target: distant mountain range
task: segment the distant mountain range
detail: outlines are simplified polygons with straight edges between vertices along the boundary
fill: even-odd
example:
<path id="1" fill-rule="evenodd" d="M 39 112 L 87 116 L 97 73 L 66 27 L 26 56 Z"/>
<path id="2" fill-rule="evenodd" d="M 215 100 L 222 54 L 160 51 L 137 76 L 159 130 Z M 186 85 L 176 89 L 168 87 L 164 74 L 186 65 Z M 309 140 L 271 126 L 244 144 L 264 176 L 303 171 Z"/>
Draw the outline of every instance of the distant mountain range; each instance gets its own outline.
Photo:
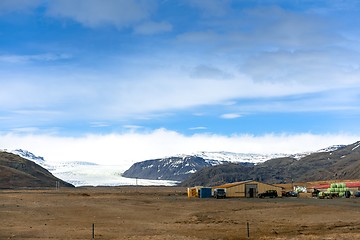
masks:
<path id="1" fill-rule="evenodd" d="M 158 180 L 169 180 L 182 181 L 186 179 L 191 175 L 204 168 L 225 164 L 232 162 L 238 162 L 242 165 L 252 165 L 257 162 L 261 162 L 265 157 L 265 155 L 254 154 L 250 155 L 244 154 L 239 154 L 223 152 L 214 152 L 210 153 L 202 152 L 201 153 L 192 155 L 181 155 L 157 159 L 143 161 L 134 164 L 122 174 L 124 177 L 133 178 L 140 178 Z"/>
<path id="2" fill-rule="evenodd" d="M 53 175 L 47 170 L 36 163 L 32 161 L 26 159 L 12 153 L 0 151 L 0 188 L 6 189 L 17 188 L 31 188 L 54 187 L 54 189 L 58 183 L 62 187 L 74 187 L 73 185 L 66 182 L 58 178 Z"/>
<path id="3" fill-rule="evenodd" d="M 222 184 L 228 182 L 234 182 L 248 180 L 252 179 L 269 183 L 283 183 L 300 182 L 343 179 L 360 179 L 360 141 L 346 146 L 343 145 L 335 146 L 309 154 L 298 159 L 291 157 L 274 158 L 259 164 L 246 166 L 233 163 L 220 165 L 209 168 L 204 168 L 192 175 L 181 183 L 182 186 L 190 186 L 197 185 L 212 186 Z"/>
<path id="4" fill-rule="evenodd" d="M 124 166 L 119 165 L 115 166 L 100 165 L 89 162 L 74 162 L 52 163 L 45 161 L 43 157 L 37 156 L 25 150 L 18 149 L 11 152 L 35 163 L 48 170 L 58 178 L 62 179 L 76 186 L 91 185 L 95 186 L 102 185 L 130 185 L 134 184 L 147 185 L 173 185 L 180 182 L 183 186 L 194 185 L 215 185 L 230 182 L 254 179 L 270 183 L 282 183 L 294 181 L 337 179 L 345 178 L 350 179 L 360 178 L 359 160 L 360 156 L 360 142 L 345 146 L 341 145 L 333 146 L 311 153 L 303 153 L 294 155 L 284 154 L 262 154 L 219 152 L 200 152 L 189 155 L 182 154 L 158 159 L 153 159 L 135 163 L 123 173 Z"/>
<path id="5" fill-rule="evenodd" d="M 242 166 L 252 166 L 266 161 L 270 159 L 284 157 L 290 157 L 298 159 L 311 153 L 291 154 L 281 154 L 283 153 L 269 154 L 243 153 L 223 152 L 225 151 L 217 152 L 207 152 L 203 151 L 188 155 L 183 154 L 162 158 L 143 161 L 134 164 L 127 170 L 123 174 L 124 177 L 135 178 L 153 179 L 154 180 L 163 179 L 179 181 L 183 181 L 193 174 L 204 168 L 232 163 L 236 163 Z"/>
<path id="6" fill-rule="evenodd" d="M 360 178 L 360 171 L 358 170 L 360 166 L 360 158 L 359 154 L 360 148 L 360 142 L 349 145 L 340 145 L 332 146 L 318 151 L 292 155 L 286 154 L 252 154 L 221 152 L 202 152 L 191 155 L 183 155 L 143 161 L 133 164 L 128 170 L 123 173 L 124 177 L 133 178 L 164 179 L 182 181 L 183 186 L 194 185 L 215 185 L 230 182 L 253 179 L 270 183 L 282 183 L 294 181 L 310 181 L 347 178 L 348 179 Z"/>

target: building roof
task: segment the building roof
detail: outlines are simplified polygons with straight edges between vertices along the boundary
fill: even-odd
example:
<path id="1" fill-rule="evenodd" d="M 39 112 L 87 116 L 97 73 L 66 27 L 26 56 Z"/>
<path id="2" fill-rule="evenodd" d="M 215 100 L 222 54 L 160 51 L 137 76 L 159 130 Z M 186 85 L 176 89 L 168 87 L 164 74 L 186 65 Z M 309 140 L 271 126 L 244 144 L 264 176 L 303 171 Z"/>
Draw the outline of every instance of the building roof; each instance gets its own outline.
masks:
<path id="1" fill-rule="evenodd" d="M 263 183 L 258 181 L 252 180 L 248 180 L 246 181 L 236 182 L 224 184 L 223 185 L 212 187 L 215 188 L 228 188 L 244 184 L 251 182 L 255 182 L 260 183 L 267 185 L 273 186 L 278 188 L 282 188 L 283 187 L 273 185 L 271 184 Z"/>
<path id="2" fill-rule="evenodd" d="M 345 183 L 347 188 L 353 188 L 360 187 L 360 182 L 343 182 Z M 331 184 L 320 184 L 318 185 L 312 186 L 311 188 L 321 189 L 325 189 L 330 188 Z"/>
<path id="3" fill-rule="evenodd" d="M 244 184 L 248 182 L 252 182 L 254 180 L 248 180 L 246 181 L 236 182 L 224 184 L 219 186 L 213 187 L 216 188 L 227 188 L 239 185 Z"/>

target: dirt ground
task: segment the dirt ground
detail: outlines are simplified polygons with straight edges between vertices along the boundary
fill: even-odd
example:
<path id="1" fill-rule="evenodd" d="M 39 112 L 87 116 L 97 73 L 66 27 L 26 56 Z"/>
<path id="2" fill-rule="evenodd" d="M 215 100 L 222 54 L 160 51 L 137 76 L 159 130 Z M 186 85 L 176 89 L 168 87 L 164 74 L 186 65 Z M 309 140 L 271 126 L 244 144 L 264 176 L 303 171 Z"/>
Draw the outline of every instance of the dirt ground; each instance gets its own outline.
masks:
<path id="1" fill-rule="evenodd" d="M 360 199 L 322 199 L 305 198 L 253 199 L 187 199 L 186 188 L 170 187 L 101 187 L 52 190 L 0 190 L 0 239 L 92 239 L 92 223 L 95 227 L 95 239 L 176 239 L 183 240 L 198 239 L 360 239 Z M 249 226 L 249 238 L 247 230 L 247 222 Z"/>

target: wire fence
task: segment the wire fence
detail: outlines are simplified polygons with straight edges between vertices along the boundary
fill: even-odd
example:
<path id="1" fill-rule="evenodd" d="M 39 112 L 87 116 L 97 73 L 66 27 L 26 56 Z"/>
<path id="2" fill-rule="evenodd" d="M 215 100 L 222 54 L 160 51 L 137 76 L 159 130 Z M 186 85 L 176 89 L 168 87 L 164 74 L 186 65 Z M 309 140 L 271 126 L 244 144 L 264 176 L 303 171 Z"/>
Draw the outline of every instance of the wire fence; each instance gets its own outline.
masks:
<path id="1" fill-rule="evenodd" d="M 245 225 L 246 226 L 237 228 L 238 230 L 240 229 L 243 234 L 241 234 L 239 235 L 239 239 L 245 239 L 249 240 L 252 239 L 256 239 L 255 236 L 254 232 L 251 232 L 250 227 L 250 223 L 248 222 L 247 221 Z M 91 240 L 95 240 L 95 223 L 93 223 L 91 229 Z M 251 230 L 261 230 L 255 228 Z"/>

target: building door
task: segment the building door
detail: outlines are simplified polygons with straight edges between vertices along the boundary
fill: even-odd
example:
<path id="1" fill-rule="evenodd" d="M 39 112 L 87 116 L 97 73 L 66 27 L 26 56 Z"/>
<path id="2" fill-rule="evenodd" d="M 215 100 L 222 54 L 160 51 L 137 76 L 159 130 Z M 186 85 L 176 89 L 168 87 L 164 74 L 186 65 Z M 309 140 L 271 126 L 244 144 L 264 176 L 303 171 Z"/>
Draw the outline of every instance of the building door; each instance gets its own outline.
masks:
<path id="1" fill-rule="evenodd" d="M 255 198 L 257 195 L 257 184 L 246 184 L 245 187 L 245 194 L 247 195 L 244 195 L 248 198 Z"/>

